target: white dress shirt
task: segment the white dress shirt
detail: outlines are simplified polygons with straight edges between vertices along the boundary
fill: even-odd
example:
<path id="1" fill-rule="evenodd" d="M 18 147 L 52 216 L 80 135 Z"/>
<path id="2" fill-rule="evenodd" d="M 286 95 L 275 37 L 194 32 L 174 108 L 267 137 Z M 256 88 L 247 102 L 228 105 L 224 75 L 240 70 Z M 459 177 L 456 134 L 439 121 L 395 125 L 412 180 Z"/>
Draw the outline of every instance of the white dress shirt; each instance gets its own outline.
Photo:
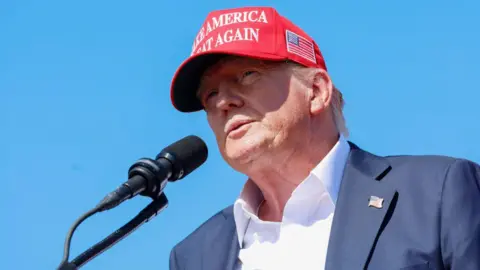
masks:
<path id="1" fill-rule="evenodd" d="M 240 247 L 238 270 L 266 270 L 297 269 L 301 270 L 308 269 L 324 269 L 332 220 L 343 172 L 350 149 L 349 144 L 342 135 L 339 140 L 329 153 L 311 172 L 293 192 L 286 204 L 281 222 L 269 222 L 260 220 L 257 215 L 258 208 L 263 199 L 263 195 L 251 179 L 247 181 L 239 197 L 234 204 L 234 215 Z"/>

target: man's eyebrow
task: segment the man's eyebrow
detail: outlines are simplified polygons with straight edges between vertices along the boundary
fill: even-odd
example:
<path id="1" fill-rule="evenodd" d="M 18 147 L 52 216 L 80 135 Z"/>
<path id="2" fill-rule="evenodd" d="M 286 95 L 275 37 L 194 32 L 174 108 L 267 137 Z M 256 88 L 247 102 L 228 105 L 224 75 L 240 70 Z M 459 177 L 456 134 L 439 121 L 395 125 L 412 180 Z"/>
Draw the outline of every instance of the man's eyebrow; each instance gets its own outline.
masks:
<path id="1" fill-rule="evenodd" d="M 246 63 L 241 60 L 234 60 L 233 63 L 236 64 L 246 64 L 244 68 L 243 69 L 253 68 L 256 69 L 268 70 L 273 68 L 276 67 L 275 63 L 262 60 L 260 60 L 252 62 L 248 62 Z M 198 87 L 196 91 L 196 96 L 199 100 L 200 99 L 203 93 L 207 90 L 204 86 L 207 81 L 214 75 L 209 73 L 214 73 L 215 70 L 210 69 L 210 70 L 204 73 L 199 82 Z M 217 70 L 222 66 L 218 66 L 220 67 L 216 67 Z M 223 62 L 221 59 L 219 62 Z M 239 69 L 239 73 L 241 69 Z"/>

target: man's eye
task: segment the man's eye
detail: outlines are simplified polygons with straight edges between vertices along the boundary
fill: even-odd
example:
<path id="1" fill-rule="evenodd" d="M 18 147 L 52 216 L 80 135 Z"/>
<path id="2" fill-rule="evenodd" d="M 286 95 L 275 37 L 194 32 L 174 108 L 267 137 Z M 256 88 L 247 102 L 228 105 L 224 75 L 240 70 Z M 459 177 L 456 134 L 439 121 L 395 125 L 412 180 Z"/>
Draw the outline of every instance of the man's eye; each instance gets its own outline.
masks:
<path id="1" fill-rule="evenodd" d="M 252 74 L 256 73 L 256 71 L 252 71 L 254 70 L 250 71 L 245 71 L 242 75 L 242 77 L 245 77 Z"/>
<path id="2" fill-rule="evenodd" d="M 248 70 L 244 72 L 240 75 L 239 81 L 243 83 L 251 83 L 253 79 L 257 77 L 258 73 L 257 71 L 252 70 Z"/>
<path id="3" fill-rule="evenodd" d="M 209 91 L 205 94 L 204 99 L 206 101 L 207 101 L 212 97 L 214 96 L 219 92 L 215 89 L 213 89 Z"/>

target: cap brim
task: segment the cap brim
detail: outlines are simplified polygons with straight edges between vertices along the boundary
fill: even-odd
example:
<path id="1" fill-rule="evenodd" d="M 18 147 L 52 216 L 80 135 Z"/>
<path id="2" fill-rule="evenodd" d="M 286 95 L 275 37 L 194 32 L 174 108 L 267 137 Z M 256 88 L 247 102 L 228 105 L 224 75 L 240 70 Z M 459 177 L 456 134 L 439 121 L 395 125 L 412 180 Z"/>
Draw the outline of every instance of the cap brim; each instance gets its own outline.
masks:
<path id="1" fill-rule="evenodd" d="M 285 57 L 264 53 L 257 52 L 253 53 L 231 52 L 226 52 L 218 51 L 212 52 L 199 53 L 186 60 L 178 69 L 172 81 L 171 92 L 171 99 L 172 103 L 176 109 L 182 112 L 195 112 L 203 109 L 203 107 L 196 96 L 196 92 L 199 86 L 201 78 L 206 69 L 214 64 L 224 57 L 229 56 L 234 56 L 249 57 L 264 60 L 282 60 L 287 58 Z"/>

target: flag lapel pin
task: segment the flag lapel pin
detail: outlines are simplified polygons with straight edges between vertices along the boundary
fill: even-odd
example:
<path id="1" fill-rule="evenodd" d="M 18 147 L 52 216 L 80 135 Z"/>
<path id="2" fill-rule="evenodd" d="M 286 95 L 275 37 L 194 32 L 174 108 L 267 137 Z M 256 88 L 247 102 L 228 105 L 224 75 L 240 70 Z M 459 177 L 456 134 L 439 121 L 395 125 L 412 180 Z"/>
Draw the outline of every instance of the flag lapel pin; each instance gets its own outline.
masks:
<path id="1" fill-rule="evenodd" d="M 373 207 L 379 209 L 381 209 L 383 207 L 383 203 L 384 199 L 376 196 L 370 196 L 368 204 L 369 207 Z"/>

